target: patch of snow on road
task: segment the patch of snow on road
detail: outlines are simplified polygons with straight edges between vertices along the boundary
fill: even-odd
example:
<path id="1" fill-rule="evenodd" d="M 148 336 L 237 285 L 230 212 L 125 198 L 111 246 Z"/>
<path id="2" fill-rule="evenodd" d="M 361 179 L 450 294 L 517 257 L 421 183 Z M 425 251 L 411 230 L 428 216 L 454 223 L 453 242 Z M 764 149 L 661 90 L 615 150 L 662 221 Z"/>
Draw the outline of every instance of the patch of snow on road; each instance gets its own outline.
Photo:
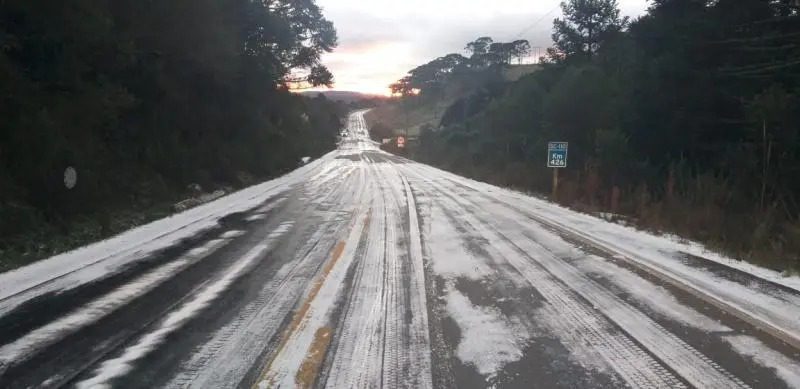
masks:
<path id="1" fill-rule="evenodd" d="M 686 261 L 686 252 L 800 292 L 800 277 L 784 277 L 778 272 L 737 261 L 707 251 L 699 244 L 682 242 L 669 237 L 657 236 L 631 228 L 612 223 L 516 192 L 495 187 L 436 170 L 440 180 L 450 179 L 476 191 L 488 193 L 487 187 L 496 190 L 491 195 L 492 199 L 506 206 L 509 217 L 517 219 L 521 225 L 530 225 L 531 218 L 539 220 L 586 241 L 592 245 L 623 255 L 626 260 L 636 262 L 639 266 L 692 289 L 745 315 L 758 321 L 785 339 L 800 342 L 800 294 L 769 286 L 761 285 L 754 289 L 750 283 L 737 282 L 735 278 L 719 275 L 709 271 L 703 266 L 694 266 Z"/>
<path id="2" fill-rule="evenodd" d="M 426 240 L 429 249 L 434 272 L 439 275 L 449 278 L 465 277 L 474 280 L 478 280 L 494 272 L 483 262 L 465 249 L 462 236 L 448 220 L 445 214 L 438 208 L 432 208 L 430 219 L 430 231 L 426 231 L 431 238 Z"/>
<path id="3" fill-rule="evenodd" d="M 35 329 L 15 341 L 0 348 L 0 361 L 14 361 L 33 354 L 38 350 L 75 331 L 99 320 L 125 304 L 146 293 L 170 278 L 177 272 L 202 259 L 224 245 L 228 241 L 216 239 L 192 250 L 185 255 L 174 261 L 161 265 L 113 291 L 42 327 Z"/>
<path id="4" fill-rule="evenodd" d="M 409 282 L 410 300 L 409 307 L 413 315 L 409 327 L 411 351 L 409 355 L 412 373 L 411 382 L 421 389 L 432 388 L 431 340 L 430 341 L 424 266 L 419 217 L 415 198 L 412 190 L 406 178 L 401 176 L 407 202 L 409 231 L 409 256 L 411 267 L 411 276 Z"/>
<path id="5" fill-rule="evenodd" d="M 216 227 L 220 219 L 228 215 L 249 210 L 286 191 L 332 161 L 338 152 L 334 151 L 281 177 L 230 194 L 213 201 L 130 230 L 111 238 L 36 262 L 30 265 L 0 274 L 0 315 L 7 313 L 23 302 L 49 292 L 67 290 L 112 274 L 120 269 L 157 251 L 174 245 L 181 240 Z"/>
<path id="6" fill-rule="evenodd" d="M 737 353 L 751 357 L 757 363 L 765 367 L 775 370 L 776 374 L 790 387 L 795 388 L 800 388 L 800 368 L 797 361 L 793 360 L 782 354 L 770 348 L 757 339 L 746 335 L 725 336 L 724 338 L 733 348 Z"/>
<path id="7" fill-rule="evenodd" d="M 284 203 L 287 199 L 287 197 L 280 197 L 259 208 L 255 211 L 256 214 L 263 213 L 267 213 L 273 210 Z"/>
<path id="8" fill-rule="evenodd" d="M 678 262 L 683 253 L 695 255 L 744 272 L 780 285 L 800 291 L 800 276 L 787 276 L 783 273 L 727 257 L 708 249 L 701 244 L 667 234 L 658 236 L 635 228 L 609 222 L 590 215 L 584 214 L 523 192 L 499 187 L 463 177 L 431 167 L 442 178 L 450 178 L 474 190 L 487 193 L 501 201 L 516 205 L 524 210 L 530 211 L 560 224 L 572 226 L 576 230 L 589 234 L 596 238 L 645 254 L 660 256 L 659 260 L 667 260 L 671 262 Z M 671 255 L 673 258 L 663 258 Z"/>
<path id="9" fill-rule="evenodd" d="M 457 350 L 457 355 L 460 360 L 474 366 L 479 373 L 490 379 L 496 375 L 506 364 L 517 361 L 523 356 L 524 341 L 529 337 L 526 330 L 507 321 L 504 315 L 496 308 L 474 306 L 466 296 L 452 288 L 446 294 L 446 305 L 448 314 L 458 325 L 461 331 L 461 338 Z"/>
<path id="10" fill-rule="evenodd" d="M 332 267 L 327 274 L 321 274 L 315 282 L 322 283 L 317 292 L 310 301 L 305 301 L 308 307 L 294 331 L 289 333 L 270 363 L 269 362 L 258 379 L 257 387 L 295 387 L 295 378 L 298 370 L 302 364 L 314 340 L 315 333 L 318 329 L 328 325 L 329 319 L 335 306 L 335 301 L 340 297 L 343 290 L 348 269 L 355 260 L 357 248 L 364 228 L 366 214 L 365 210 L 360 210 L 353 219 L 353 225 L 345 243 L 343 251 L 337 261 L 332 263 Z"/>
<path id="11" fill-rule="evenodd" d="M 689 307 L 682 304 L 665 288 L 656 285 L 632 272 L 602 258 L 592 255 L 575 263 L 579 268 L 585 271 L 596 274 L 610 281 L 628 293 L 636 300 L 645 304 L 650 308 L 668 318 L 676 320 L 685 325 L 694 327 L 708 332 L 717 331 L 730 331 L 731 329 Z"/>
<path id="12" fill-rule="evenodd" d="M 245 231 L 239 230 L 231 230 L 224 232 L 221 236 L 221 238 L 227 239 L 234 238 L 241 236 L 245 234 Z"/>
<path id="13" fill-rule="evenodd" d="M 220 295 L 258 259 L 270 248 L 270 239 L 275 239 L 288 230 L 288 226 L 281 225 L 275 232 L 271 233 L 266 242 L 258 245 L 249 251 L 226 271 L 222 277 L 207 286 L 177 309 L 169 313 L 156 330 L 148 333 L 142 337 L 134 344 L 126 348 L 122 355 L 106 361 L 95 371 L 95 375 L 91 378 L 77 383 L 76 387 L 80 389 L 89 388 L 97 389 L 111 387 L 111 381 L 123 376 L 133 369 L 133 363 L 144 357 L 156 348 L 169 335 L 183 327 L 188 321 L 197 315 Z"/>
<path id="14" fill-rule="evenodd" d="M 786 276 L 779 272 L 727 257 L 707 249 L 701 244 L 685 240 L 669 234 L 658 236 L 633 228 L 613 223 L 580 213 L 543 200 L 528 196 L 522 197 L 517 193 L 512 192 L 519 203 L 528 205 L 527 209 L 534 211 L 547 218 L 568 225 L 593 237 L 640 255 L 648 260 L 657 259 L 665 266 L 686 267 L 679 262 L 685 253 L 700 257 L 781 285 L 800 291 L 800 277 L 794 276 Z M 686 269 L 691 271 L 700 272 L 696 269 Z"/>
<path id="15" fill-rule="evenodd" d="M 266 217 L 266 215 L 262 213 L 255 213 L 245 218 L 246 221 L 251 222 L 265 219 Z"/>

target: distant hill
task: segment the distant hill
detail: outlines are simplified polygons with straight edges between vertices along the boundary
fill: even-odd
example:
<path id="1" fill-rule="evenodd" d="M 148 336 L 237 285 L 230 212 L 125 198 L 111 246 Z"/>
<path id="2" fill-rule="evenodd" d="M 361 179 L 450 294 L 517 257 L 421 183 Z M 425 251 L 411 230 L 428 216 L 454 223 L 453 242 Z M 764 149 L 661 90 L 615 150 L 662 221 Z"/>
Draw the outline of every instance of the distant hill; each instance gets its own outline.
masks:
<path id="1" fill-rule="evenodd" d="M 299 92 L 303 95 L 312 97 L 322 94 L 331 100 L 347 103 L 369 99 L 382 99 L 386 96 L 349 91 L 342 91 L 332 90 L 330 91 L 309 91 Z"/>

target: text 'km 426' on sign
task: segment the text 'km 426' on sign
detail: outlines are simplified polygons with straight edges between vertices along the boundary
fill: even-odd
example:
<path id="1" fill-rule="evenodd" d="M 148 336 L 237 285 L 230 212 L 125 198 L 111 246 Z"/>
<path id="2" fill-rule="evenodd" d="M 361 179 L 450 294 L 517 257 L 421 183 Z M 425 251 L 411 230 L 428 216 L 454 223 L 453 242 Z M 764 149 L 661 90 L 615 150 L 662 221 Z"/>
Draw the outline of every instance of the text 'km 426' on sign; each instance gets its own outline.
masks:
<path id="1" fill-rule="evenodd" d="M 567 165 L 567 160 L 568 142 L 548 142 L 548 154 L 547 167 L 556 168 L 565 168 Z"/>

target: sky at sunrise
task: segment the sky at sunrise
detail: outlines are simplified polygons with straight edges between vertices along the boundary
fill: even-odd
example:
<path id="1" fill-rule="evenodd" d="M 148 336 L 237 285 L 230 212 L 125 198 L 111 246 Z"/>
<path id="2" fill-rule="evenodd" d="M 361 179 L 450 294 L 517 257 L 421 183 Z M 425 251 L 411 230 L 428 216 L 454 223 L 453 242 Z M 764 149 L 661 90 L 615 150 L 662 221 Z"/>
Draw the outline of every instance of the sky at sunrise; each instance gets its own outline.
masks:
<path id="1" fill-rule="evenodd" d="M 333 89 L 380 94 L 388 94 L 387 85 L 403 76 L 408 70 L 444 54 L 463 51 L 465 44 L 480 36 L 489 36 L 498 41 L 508 41 L 516 39 L 528 39 L 533 47 L 545 48 L 551 45 L 550 35 L 553 19 L 560 16 L 559 0 L 404 0 L 317 0 L 326 17 L 334 23 L 338 33 L 339 45 L 334 52 L 324 56 L 324 62 L 334 74 L 336 83 Z M 635 17 L 644 13 L 648 5 L 646 0 L 619 0 L 622 15 Z"/>

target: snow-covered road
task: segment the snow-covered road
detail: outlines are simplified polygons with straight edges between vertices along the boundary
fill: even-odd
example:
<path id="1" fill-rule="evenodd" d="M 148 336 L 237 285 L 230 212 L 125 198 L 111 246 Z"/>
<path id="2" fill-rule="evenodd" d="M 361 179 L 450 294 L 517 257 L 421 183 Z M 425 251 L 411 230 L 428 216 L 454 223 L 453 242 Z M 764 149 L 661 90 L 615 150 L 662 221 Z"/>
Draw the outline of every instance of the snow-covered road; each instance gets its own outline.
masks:
<path id="1" fill-rule="evenodd" d="M 339 149 L 282 177 L 142 227 L 105 241 L 0 275 L 0 388 L 53 387 L 229 388 L 233 387 L 540 388 L 681 388 L 800 388 L 800 279 L 729 260 L 677 239 L 655 236 L 561 208 L 545 201 L 471 180 L 379 151 L 369 138 L 362 111 L 351 114 Z"/>

